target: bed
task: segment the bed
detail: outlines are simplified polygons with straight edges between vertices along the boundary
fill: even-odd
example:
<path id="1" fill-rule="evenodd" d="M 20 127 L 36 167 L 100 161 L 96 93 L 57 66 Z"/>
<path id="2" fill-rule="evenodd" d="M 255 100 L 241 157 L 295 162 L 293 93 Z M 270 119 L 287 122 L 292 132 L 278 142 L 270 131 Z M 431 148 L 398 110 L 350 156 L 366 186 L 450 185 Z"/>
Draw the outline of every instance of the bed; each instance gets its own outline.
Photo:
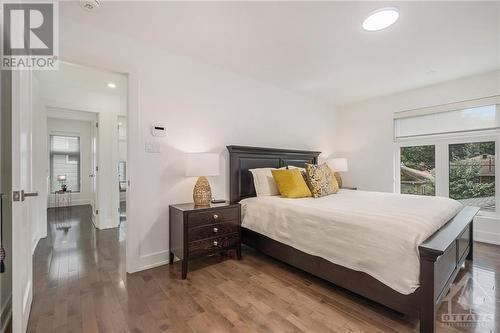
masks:
<path id="1" fill-rule="evenodd" d="M 319 199 L 308 199 L 257 198 L 249 169 L 270 167 L 277 168 L 291 165 L 301 167 L 308 163 L 317 163 L 320 152 L 239 146 L 227 146 L 230 156 L 230 202 L 242 202 L 242 215 L 247 214 L 242 229 L 243 242 L 268 255 L 402 313 L 420 318 L 420 333 L 435 333 L 437 305 L 445 295 L 465 260 L 473 260 L 473 219 L 479 209 L 475 207 L 461 207 L 442 202 L 446 198 L 422 198 L 417 200 L 427 200 L 428 207 L 422 215 L 412 210 L 412 206 L 400 207 L 400 211 L 391 215 L 393 219 L 399 216 L 407 225 L 409 220 L 423 230 L 410 238 L 402 236 L 409 231 L 389 233 L 381 230 L 392 226 L 379 224 L 388 216 L 382 216 L 386 208 L 377 204 L 379 211 L 360 211 L 345 204 L 357 200 L 387 202 L 387 207 L 397 207 L 402 196 L 393 194 L 376 194 L 372 192 L 341 190 L 339 194 Z M 381 247 L 379 253 L 356 253 L 344 255 L 335 252 L 339 242 L 356 236 L 349 232 L 349 228 L 358 228 L 358 235 L 372 234 L 368 237 L 352 240 L 363 244 L 372 241 L 397 243 L 396 247 Z M 331 238 L 324 240 L 331 244 L 331 251 L 326 252 L 307 243 L 309 238 L 316 243 L 314 229 L 324 225 L 331 226 L 322 232 Z M 309 222 L 309 229 L 293 235 L 293 223 L 298 224 L 301 220 Z M 425 221 L 435 215 L 444 221 L 437 226 Z M 384 274 L 377 268 L 385 262 L 389 268 Z M 407 249 L 407 257 L 401 255 L 399 249 Z M 328 223 L 328 219 L 334 213 L 336 221 Z M 372 271 L 366 268 L 367 263 L 372 263 Z M 397 272 L 395 279 L 390 272 Z M 280 214 L 271 214 L 282 209 Z M 383 196 L 374 199 L 373 195 Z M 333 199 L 341 204 L 335 205 Z M 342 220 L 344 226 L 339 230 Z M 397 275 L 403 271 L 402 278 Z M 364 260 L 355 260 L 357 256 Z M 413 264 L 409 258 L 413 255 Z M 317 212 L 307 214 L 303 212 Z"/>

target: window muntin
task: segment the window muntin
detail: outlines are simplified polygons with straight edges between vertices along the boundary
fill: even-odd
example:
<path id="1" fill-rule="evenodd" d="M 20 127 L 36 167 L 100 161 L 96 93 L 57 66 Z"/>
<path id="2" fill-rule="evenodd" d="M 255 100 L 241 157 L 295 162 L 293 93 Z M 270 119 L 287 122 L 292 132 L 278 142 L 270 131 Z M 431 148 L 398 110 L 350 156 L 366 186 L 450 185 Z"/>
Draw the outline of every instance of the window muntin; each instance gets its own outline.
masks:
<path id="1" fill-rule="evenodd" d="M 66 184 L 68 190 L 75 192 L 80 192 L 80 137 L 75 136 L 50 135 L 50 165 L 51 187 L 51 192 L 60 191 L 62 183 Z M 58 176 L 65 176 L 66 180 L 61 182 L 58 178 Z"/>
<path id="2" fill-rule="evenodd" d="M 405 194 L 412 194 L 433 196 L 436 195 L 435 186 L 435 172 L 436 162 L 435 145 L 422 145 L 420 146 L 409 146 L 400 148 L 400 193 Z"/>

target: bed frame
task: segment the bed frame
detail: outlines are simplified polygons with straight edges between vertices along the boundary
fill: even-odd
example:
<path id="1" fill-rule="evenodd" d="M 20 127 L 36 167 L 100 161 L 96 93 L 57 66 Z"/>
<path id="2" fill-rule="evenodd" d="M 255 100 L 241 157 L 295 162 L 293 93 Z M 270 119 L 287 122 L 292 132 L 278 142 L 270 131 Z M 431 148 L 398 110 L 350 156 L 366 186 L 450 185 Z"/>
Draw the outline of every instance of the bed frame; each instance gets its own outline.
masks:
<path id="1" fill-rule="evenodd" d="M 420 316 L 420 333 L 434 333 L 436 326 L 436 314 L 439 303 L 446 294 L 465 260 L 473 260 L 473 219 L 480 208 L 474 207 L 464 207 L 459 213 L 419 246 L 420 260 L 420 286 L 414 293 L 407 295 L 399 293 L 365 273 L 349 269 L 326 260 L 303 252 L 248 229 L 242 227 L 242 238 L 244 243 L 268 255 L 341 287 L 379 303 L 401 313 L 412 316 Z M 316 151 L 290 150 L 239 146 L 227 146 L 230 156 L 230 202 L 235 203 L 245 198 L 256 196 L 251 174 L 248 169 L 264 167 L 277 168 L 290 165 L 302 167 L 307 163 L 317 163 L 320 152 Z"/>

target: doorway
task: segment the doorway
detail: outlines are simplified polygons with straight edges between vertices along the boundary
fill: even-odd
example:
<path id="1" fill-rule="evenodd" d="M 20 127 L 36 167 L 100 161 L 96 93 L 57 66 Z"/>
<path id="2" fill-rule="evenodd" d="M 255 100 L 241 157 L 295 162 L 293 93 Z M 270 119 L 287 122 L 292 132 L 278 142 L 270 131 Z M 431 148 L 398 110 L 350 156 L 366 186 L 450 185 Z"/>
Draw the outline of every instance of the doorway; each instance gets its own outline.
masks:
<path id="1" fill-rule="evenodd" d="M 36 73 L 34 85 L 39 87 L 33 95 L 40 124 L 48 124 L 44 127 L 40 125 L 38 132 L 33 135 L 40 138 L 45 135 L 47 144 L 40 143 L 34 150 L 45 151 L 45 156 L 40 157 L 40 165 L 47 165 L 46 169 L 40 167 L 35 179 L 46 182 L 48 208 L 68 207 L 89 204 L 92 208 L 92 220 L 95 227 L 100 230 L 119 227 L 125 215 L 119 204 L 126 195 L 126 180 L 127 122 L 127 102 L 128 84 L 126 75 L 65 62 L 61 62 L 58 71 L 41 71 Z M 78 151 L 63 151 L 71 146 Z M 62 151 L 57 151 L 57 144 L 64 146 Z M 39 238 L 46 236 L 43 231 Z"/>
<path id="2" fill-rule="evenodd" d="M 12 331 L 23 332 L 33 323 L 30 314 L 45 311 L 46 303 L 40 295 L 40 286 L 57 286 L 62 277 L 65 285 L 78 276 L 109 269 L 113 261 L 113 274 L 120 276 L 120 281 L 126 281 L 126 267 L 132 267 L 133 257 L 126 261 L 126 249 L 135 245 L 130 241 L 125 242 L 126 218 L 120 224 L 120 179 L 118 127 L 118 117 L 123 116 L 128 127 L 128 82 L 130 75 L 135 88 L 137 80 L 135 71 L 125 67 L 127 75 L 64 62 L 60 62 L 60 68 L 68 69 L 50 72 L 13 71 L 9 91 L 2 90 L 10 99 L 2 97 L 2 136 L 0 146 L 5 145 L 8 149 L 1 149 L 2 159 L 11 170 L 2 167 L 2 180 L 4 171 L 11 176 L 11 183 L 0 181 L 1 188 L 10 191 L 3 201 L 2 220 L 11 224 L 12 232 L 11 248 L 12 260 L 24 264 L 12 266 L 11 302 L 5 302 L 12 310 Z M 98 120 L 87 120 L 91 128 L 91 157 L 92 173 L 82 175 L 83 163 L 81 148 L 82 137 L 67 127 L 51 135 L 48 131 L 48 118 L 63 120 L 85 121 L 85 119 L 73 119 L 75 114 L 94 115 Z M 85 201 L 84 197 L 63 200 L 61 206 L 70 216 L 66 221 L 70 228 L 56 228 L 50 206 L 55 191 L 74 188 L 75 195 L 83 190 L 82 183 L 94 177 L 94 195 Z M 137 119 L 136 92 L 132 96 L 132 116 Z M 132 173 L 127 166 L 125 195 L 129 201 L 128 180 Z M 74 169 L 51 168 L 51 144 L 53 165 L 63 162 L 63 166 Z M 105 92 L 114 99 L 115 103 L 104 97 L 103 86 L 110 90 Z M 4 114 L 4 100 L 9 102 L 11 111 Z M 11 163 L 2 157 L 10 148 Z M 11 134 L 4 130 L 4 124 L 10 125 Z M 0 282 L 4 287 L 7 278 L 0 276 Z M 132 126 L 132 131 L 137 134 L 139 126 Z M 64 150 L 58 150 L 60 142 L 64 142 Z M 75 171 L 80 174 L 79 180 L 74 177 Z M 66 83 L 58 84 L 58 80 L 66 79 Z M 50 326 L 48 317 L 42 321 Z M 125 150 L 129 150 L 127 137 Z M 39 258 L 51 258 L 45 262 Z M 57 266 L 57 272 L 49 270 Z"/>
<path id="3" fill-rule="evenodd" d="M 128 178 L 126 166 L 128 112 L 127 107 L 128 81 L 125 75 L 61 61 L 58 71 L 34 72 L 33 77 L 33 113 L 37 126 L 33 128 L 33 149 L 34 163 L 33 178 L 39 190 L 40 206 L 34 206 L 34 217 L 45 214 L 45 218 L 33 219 L 33 280 L 34 290 L 33 305 L 28 326 L 45 329 L 45 319 L 40 313 L 41 307 L 45 306 L 46 291 L 38 287 L 47 284 L 57 289 L 77 281 L 85 284 L 90 276 L 100 281 L 114 274 L 125 281 L 126 231 L 126 204 L 121 205 L 121 198 L 126 199 Z M 57 302 L 71 306 L 62 298 Z M 74 325 L 68 322 L 63 325 Z"/>

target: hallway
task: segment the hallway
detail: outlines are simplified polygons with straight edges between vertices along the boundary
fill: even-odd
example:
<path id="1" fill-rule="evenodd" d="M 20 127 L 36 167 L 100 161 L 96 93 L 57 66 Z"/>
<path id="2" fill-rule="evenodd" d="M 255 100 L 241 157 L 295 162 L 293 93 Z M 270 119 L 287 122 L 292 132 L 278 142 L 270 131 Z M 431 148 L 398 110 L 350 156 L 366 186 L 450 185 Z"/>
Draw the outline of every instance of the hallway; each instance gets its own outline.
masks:
<path id="1" fill-rule="evenodd" d="M 34 300 L 31 312 L 28 332 L 77 332 L 81 331 L 92 332 L 112 332 L 112 328 L 123 327 L 125 321 L 118 311 L 121 303 L 127 300 L 124 284 L 125 276 L 125 235 L 120 235 L 119 229 L 111 229 L 100 231 L 92 227 L 90 206 L 74 206 L 57 215 L 54 209 L 48 209 L 48 237 L 39 242 L 34 255 Z"/>
<path id="2" fill-rule="evenodd" d="M 49 210 L 49 237 L 40 241 L 34 255 L 34 298 L 27 332 L 47 333 L 54 332 L 132 332 L 136 333 L 177 332 L 324 332 L 418 332 L 418 322 L 274 260 L 260 254 L 247 247 L 243 248 L 243 261 L 229 260 L 234 254 L 227 256 L 217 255 L 205 260 L 194 261 L 187 280 L 180 280 L 180 264 L 167 265 L 130 275 L 125 274 L 125 237 L 120 229 L 97 230 L 92 227 L 90 206 L 76 206 L 61 216 L 55 215 L 53 209 Z M 480 326 L 447 327 L 438 321 L 438 332 L 498 332 L 500 321 L 499 301 L 500 296 L 500 252 L 498 246 L 476 243 L 474 264 L 461 271 L 457 280 L 466 282 L 464 289 L 455 288 L 451 302 L 453 311 L 463 310 L 464 296 L 473 295 L 474 301 L 466 300 L 467 305 L 472 303 L 472 313 L 492 316 Z M 447 302 L 442 302 L 438 318 L 449 309 Z"/>

